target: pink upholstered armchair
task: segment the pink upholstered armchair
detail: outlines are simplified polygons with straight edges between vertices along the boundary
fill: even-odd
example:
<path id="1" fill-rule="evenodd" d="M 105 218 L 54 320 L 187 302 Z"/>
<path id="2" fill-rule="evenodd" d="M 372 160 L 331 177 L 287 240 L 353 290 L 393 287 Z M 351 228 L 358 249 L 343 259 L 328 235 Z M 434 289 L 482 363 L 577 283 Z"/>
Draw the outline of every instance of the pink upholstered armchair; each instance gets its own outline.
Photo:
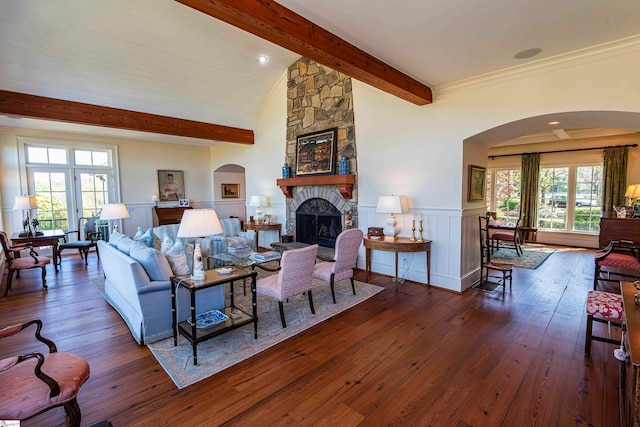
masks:
<path id="1" fill-rule="evenodd" d="M 353 294 L 356 295 L 353 276 L 357 261 L 358 251 L 363 239 L 363 234 L 362 230 L 356 228 L 346 230 L 340 233 L 336 240 L 334 261 L 328 262 L 323 262 L 315 265 L 313 277 L 328 282 L 330 285 L 334 305 L 336 302 L 334 286 L 335 282 L 347 279 L 351 279 L 351 283 Z"/>
<path id="2" fill-rule="evenodd" d="M 31 243 L 12 246 L 10 241 L 7 235 L 4 231 L 0 231 L 0 243 L 5 254 L 5 260 L 8 268 L 7 281 L 4 295 L 6 296 L 11 286 L 14 273 L 17 273 L 18 278 L 20 270 L 23 270 L 35 268 L 41 268 L 42 273 L 41 273 L 43 289 L 47 289 L 46 280 L 46 265 L 50 263 L 50 258 L 43 256 L 39 256 L 33 249 Z M 16 257 L 16 252 L 23 249 L 30 249 L 29 257 L 20 258 Z"/>
<path id="3" fill-rule="evenodd" d="M 257 294 L 272 298 L 279 302 L 280 315 L 283 328 L 287 328 L 284 314 L 283 301 L 290 297 L 304 292 L 308 293 L 309 302 L 312 314 L 315 314 L 312 296 L 312 276 L 318 249 L 318 245 L 311 245 L 311 246 L 285 251 L 282 256 L 278 274 L 257 280 L 256 287 Z M 256 267 L 265 268 L 257 264 Z"/>
<path id="4" fill-rule="evenodd" d="M 79 427 L 81 423 L 81 414 L 76 398 L 81 386 L 89 377 L 90 369 L 88 363 L 81 357 L 66 352 L 58 352 L 55 343 L 41 336 L 42 322 L 38 320 L 33 320 L 28 322 L 5 327 L 0 330 L 0 339 L 15 335 L 31 325 L 36 324 L 35 339 L 47 345 L 50 353 L 46 354 L 35 352 L 24 355 L 8 357 L 0 360 L 0 419 L 25 420 L 42 413 L 54 407 L 63 406 L 69 418 L 68 426 Z"/>

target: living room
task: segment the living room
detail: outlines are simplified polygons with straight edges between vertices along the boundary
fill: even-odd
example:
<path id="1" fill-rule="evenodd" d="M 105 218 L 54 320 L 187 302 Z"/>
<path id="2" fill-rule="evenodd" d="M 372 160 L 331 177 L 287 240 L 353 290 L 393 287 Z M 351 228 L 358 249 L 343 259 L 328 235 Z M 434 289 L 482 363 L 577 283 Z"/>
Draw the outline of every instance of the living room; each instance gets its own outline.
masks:
<path id="1" fill-rule="evenodd" d="M 432 285 L 462 295 L 478 278 L 477 217 L 486 211 L 485 202 L 467 202 L 467 169 L 469 165 L 493 167 L 488 155 L 508 152 L 511 148 L 492 148 L 499 143 L 520 136 L 549 130 L 548 117 L 556 115 L 559 122 L 572 117 L 571 128 L 619 128 L 640 131 L 640 38 L 636 35 L 527 64 L 433 86 L 435 103 L 425 106 L 415 105 L 352 78 L 353 103 L 357 157 L 352 160 L 357 167 L 357 188 L 358 228 L 381 227 L 386 217 L 375 210 L 380 195 L 401 194 L 408 198 L 412 212 L 397 217 L 402 236 L 410 236 L 412 215 L 420 215 L 424 222 L 424 236 L 432 241 Z M 266 96 L 258 102 L 257 113 L 245 121 L 255 134 L 253 146 L 0 115 L 2 229 L 11 232 L 22 230 L 22 213 L 12 210 L 15 196 L 30 193 L 29 182 L 24 164 L 24 144 L 33 143 L 57 147 L 93 147 L 112 150 L 114 157 L 113 200 L 125 203 L 132 217 L 122 221 L 122 232 L 131 235 L 152 225 L 152 196 L 158 193 L 158 170 L 184 170 L 185 192 L 193 206 L 236 209 L 237 204 L 245 218 L 254 214 L 254 207 L 245 205 L 251 195 L 265 195 L 269 201 L 269 212 L 285 234 L 286 198 L 277 185 L 283 162 L 292 154 L 287 152 L 287 106 L 288 90 L 286 69 L 297 60 L 298 55 L 288 55 Z M 86 97 L 72 84 L 83 85 L 71 69 L 67 71 L 69 83 L 49 86 L 47 75 L 28 78 L 32 73 L 6 59 L 1 62 L 7 66 L 1 89 L 121 108 L 139 110 L 215 123 L 203 109 L 191 115 L 185 110 L 167 108 L 164 91 L 137 96 L 128 103 L 126 81 L 122 89 L 90 90 L 98 79 L 92 66 L 84 77 L 92 82 L 83 87 Z M 552 143 L 554 149 L 638 143 L 638 135 L 633 133 L 626 136 Z M 244 172 L 230 172 L 240 183 L 241 197 L 234 202 L 221 198 L 216 171 L 236 168 Z M 425 267 L 423 256 L 408 254 L 406 280 L 424 284 Z M 629 155 L 628 183 L 640 182 L 640 150 L 633 148 Z M 382 254 L 374 259 L 373 272 L 393 276 L 394 263 L 391 255 Z M 503 126 L 510 132 L 499 141 L 476 141 L 474 137 Z M 364 269 L 364 248 L 358 266 Z M 571 153 L 572 162 L 585 158 Z M 122 80 L 136 80 L 137 75 L 127 75 Z M 181 5 L 160 6 L 173 10 Z M 544 232 L 539 234 L 540 241 L 545 242 Z M 571 241 L 546 241 L 559 244 Z"/>

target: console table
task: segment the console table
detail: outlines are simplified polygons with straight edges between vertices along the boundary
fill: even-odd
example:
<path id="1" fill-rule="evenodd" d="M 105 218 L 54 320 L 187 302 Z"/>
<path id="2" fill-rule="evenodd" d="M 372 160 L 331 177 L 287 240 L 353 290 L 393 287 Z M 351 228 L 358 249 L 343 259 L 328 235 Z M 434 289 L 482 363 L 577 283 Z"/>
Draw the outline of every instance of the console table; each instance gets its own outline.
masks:
<path id="1" fill-rule="evenodd" d="M 427 240 L 420 242 L 416 242 L 412 241 L 408 238 L 401 237 L 394 241 L 381 239 L 377 240 L 366 237 L 364 237 L 363 241 L 366 252 L 366 279 L 367 283 L 371 269 L 371 250 L 377 250 L 395 253 L 395 271 L 396 293 L 398 290 L 398 253 L 426 252 L 427 280 L 427 285 L 430 285 L 430 251 L 431 241 Z"/>
<path id="2" fill-rule="evenodd" d="M 621 289 L 623 297 L 623 305 L 625 313 L 625 319 L 623 327 L 625 330 L 623 343 L 626 354 L 626 360 L 620 364 L 620 404 L 621 426 L 636 426 L 640 424 L 640 339 L 638 339 L 640 332 L 640 307 L 634 303 L 634 296 L 637 291 L 635 285 L 631 282 L 621 282 Z"/>
<path id="3" fill-rule="evenodd" d="M 20 237 L 18 233 L 14 233 L 10 239 L 15 243 L 31 243 L 34 247 L 41 246 L 52 246 L 52 254 L 55 271 L 58 274 L 58 262 L 59 258 L 58 253 L 58 240 L 65 237 L 65 232 L 59 228 L 55 230 L 43 230 L 42 235 L 32 236 L 34 235 Z"/>
<path id="4" fill-rule="evenodd" d="M 278 231 L 278 243 L 281 238 L 281 224 L 246 222 L 243 228 L 244 231 L 250 230 L 254 230 L 256 235 L 255 240 L 255 245 L 256 251 L 258 251 L 259 235 L 260 231 Z"/>

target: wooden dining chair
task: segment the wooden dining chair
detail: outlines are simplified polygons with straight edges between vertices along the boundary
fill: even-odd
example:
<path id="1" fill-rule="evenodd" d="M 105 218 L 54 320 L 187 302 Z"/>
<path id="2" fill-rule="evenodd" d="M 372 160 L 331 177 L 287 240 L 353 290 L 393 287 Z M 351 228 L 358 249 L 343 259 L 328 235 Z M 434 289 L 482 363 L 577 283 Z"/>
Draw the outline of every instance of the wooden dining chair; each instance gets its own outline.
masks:
<path id="1" fill-rule="evenodd" d="M 522 254 L 521 241 L 521 224 L 523 217 L 521 213 L 514 227 L 509 229 L 499 228 L 496 229 L 492 232 L 490 237 L 491 241 L 491 250 L 498 249 L 500 248 L 500 242 L 503 242 L 501 247 L 507 247 L 515 249 L 517 255 L 519 256 Z"/>
<path id="2" fill-rule="evenodd" d="M 509 283 L 510 289 L 512 289 L 513 265 L 508 263 L 498 263 L 491 261 L 491 246 L 488 227 L 490 216 L 479 216 L 479 228 L 481 263 L 481 281 L 484 283 L 496 283 L 503 286 L 503 296 L 505 293 L 507 280 Z"/>
<path id="3" fill-rule="evenodd" d="M 613 240 L 604 248 L 595 252 L 594 257 L 594 275 L 593 290 L 597 290 L 599 280 L 618 282 L 621 278 L 640 279 L 640 242 L 636 242 L 624 240 Z M 617 279 L 611 279 L 612 274 L 617 276 Z"/>
<path id="4" fill-rule="evenodd" d="M 101 239 L 101 232 L 99 226 L 99 216 L 94 216 L 92 217 L 80 217 L 78 220 L 78 225 L 77 230 L 69 231 L 65 232 L 64 243 L 58 244 L 58 258 L 57 263 L 61 265 L 61 254 L 64 249 L 77 249 L 80 255 L 84 260 L 86 265 L 88 265 L 88 254 L 91 248 L 95 248 L 98 260 L 100 258 L 97 243 L 97 241 Z"/>

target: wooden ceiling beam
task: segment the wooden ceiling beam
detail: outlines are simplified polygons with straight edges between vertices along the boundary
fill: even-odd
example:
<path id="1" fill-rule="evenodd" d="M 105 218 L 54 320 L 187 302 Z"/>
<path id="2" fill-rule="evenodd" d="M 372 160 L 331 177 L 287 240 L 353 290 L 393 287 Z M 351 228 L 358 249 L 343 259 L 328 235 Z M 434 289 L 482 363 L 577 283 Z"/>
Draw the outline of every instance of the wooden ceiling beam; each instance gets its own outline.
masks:
<path id="1" fill-rule="evenodd" d="M 269 0 L 176 0 L 176 1 L 301 55 L 359 80 L 393 95 L 418 105 L 430 104 L 432 100 L 432 93 L 429 87 L 395 69 L 394 68 L 301 16 L 277 3 Z"/>
<path id="2" fill-rule="evenodd" d="M 177 118 L 95 105 L 45 97 L 0 90 L 0 114 L 51 120 L 154 133 L 252 145 L 254 141 L 254 135 L 252 130 L 231 127 Z"/>

